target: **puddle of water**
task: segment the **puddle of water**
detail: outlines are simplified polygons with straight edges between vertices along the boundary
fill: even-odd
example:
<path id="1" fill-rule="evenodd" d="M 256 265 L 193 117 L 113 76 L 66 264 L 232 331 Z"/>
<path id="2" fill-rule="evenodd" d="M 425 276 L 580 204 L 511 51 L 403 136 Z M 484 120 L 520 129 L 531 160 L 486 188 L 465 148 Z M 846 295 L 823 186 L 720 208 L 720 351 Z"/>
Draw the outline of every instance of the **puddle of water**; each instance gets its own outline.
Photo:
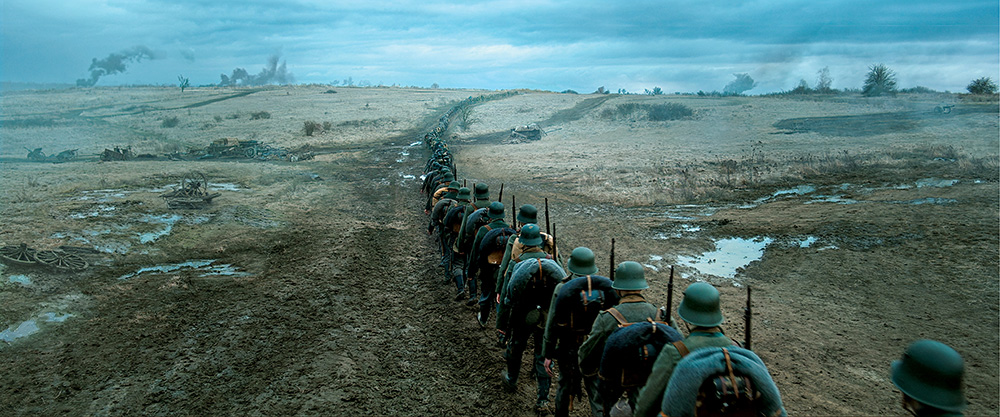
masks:
<path id="1" fill-rule="evenodd" d="M 814 236 L 810 236 L 806 238 L 799 241 L 799 247 L 802 248 L 808 248 L 812 246 L 812 244 L 816 243 L 818 239 Z"/>
<path id="2" fill-rule="evenodd" d="M 409 145 L 409 147 L 412 147 L 417 146 L 423 143 L 419 141 L 415 142 L 414 142 Z"/>
<path id="3" fill-rule="evenodd" d="M 645 267 L 655 272 L 657 272 L 659 271 L 658 267 L 650 264 L 641 264 Z"/>
<path id="4" fill-rule="evenodd" d="M 111 189 L 106 189 L 102 190 L 92 190 L 84 191 L 82 196 L 74 198 L 74 200 L 81 201 L 86 201 L 109 202 L 115 199 L 125 198 L 128 192 L 123 190 Z"/>
<path id="5" fill-rule="evenodd" d="M 952 180 L 933 178 L 926 178 L 916 181 L 916 187 L 919 188 L 931 187 L 940 188 L 949 187 L 954 185 L 960 181 L 952 178 Z"/>
<path id="6" fill-rule="evenodd" d="M 845 205 L 850 204 L 856 204 L 861 202 L 854 199 L 846 198 L 842 196 L 838 195 L 818 195 L 813 199 L 804 203 L 804 204 L 827 203 L 832 203 Z"/>
<path id="7" fill-rule="evenodd" d="M 715 242 L 715 251 L 705 253 L 697 257 L 678 256 L 678 263 L 696 269 L 699 273 L 728 278 L 734 278 L 738 270 L 761 258 L 766 247 L 773 239 L 766 237 L 758 237 L 753 239 L 731 238 L 722 239 Z"/>
<path id="8" fill-rule="evenodd" d="M 230 264 L 211 265 L 217 260 L 212 259 L 208 260 L 192 260 L 181 263 L 154 266 L 141 268 L 135 272 L 124 275 L 118 278 L 120 280 L 126 280 L 149 272 L 166 273 L 182 270 L 199 270 L 204 272 L 198 277 L 217 276 L 250 276 L 251 274 L 240 270 L 236 267 Z"/>
<path id="9" fill-rule="evenodd" d="M 663 214 L 669 219 L 686 221 L 695 220 L 701 217 L 709 217 L 723 208 L 721 207 L 713 207 L 705 205 L 678 205 L 667 209 Z"/>
<path id="10" fill-rule="evenodd" d="M 45 322 L 54 322 L 61 323 L 74 315 L 67 313 L 62 315 L 52 312 L 40 314 L 36 319 L 32 319 L 22 322 L 16 327 L 10 326 L 5 330 L 0 333 L 0 340 L 10 343 L 19 338 L 28 336 L 39 331 L 38 320 L 39 319 Z"/>
<path id="11" fill-rule="evenodd" d="M 401 174 L 401 177 L 404 179 L 415 179 L 417 178 L 413 175 L 406 174 L 406 175 Z"/>
<path id="12" fill-rule="evenodd" d="M 209 182 L 207 188 L 212 191 L 243 191 L 247 189 L 242 188 L 238 185 L 231 183 L 213 183 Z"/>
<path id="13" fill-rule="evenodd" d="M 163 224 L 164 228 L 155 232 L 139 233 L 139 242 L 145 244 L 153 242 L 161 237 L 168 235 L 171 232 L 174 225 L 184 217 L 177 214 L 167 214 L 156 216 L 147 214 L 142 217 L 141 221 L 152 224 Z"/>
<path id="14" fill-rule="evenodd" d="M 894 201 L 891 203 L 899 204 L 918 205 L 927 204 L 942 205 L 953 204 L 959 202 L 955 199 L 945 198 L 927 197 L 929 198 L 918 199 L 906 201 Z"/>
<path id="15" fill-rule="evenodd" d="M 9 282 L 14 283 L 18 283 L 22 285 L 27 286 L 32 284 L 31 278 L 26 275 L 12 275 L 8 277 Z"/>

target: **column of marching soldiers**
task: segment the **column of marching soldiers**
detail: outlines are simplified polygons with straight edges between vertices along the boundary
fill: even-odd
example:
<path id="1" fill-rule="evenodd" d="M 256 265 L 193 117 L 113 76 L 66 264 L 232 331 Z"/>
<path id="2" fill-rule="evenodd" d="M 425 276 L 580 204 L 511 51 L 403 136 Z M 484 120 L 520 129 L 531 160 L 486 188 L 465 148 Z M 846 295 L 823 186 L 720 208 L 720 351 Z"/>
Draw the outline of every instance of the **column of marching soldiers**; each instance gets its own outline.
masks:
<path id="1" fill-rule="evenodd" d="M 493 202 L 488 184 L 457 181 L 457 169 L 444 137 L 451 116 L 463 106 L 496 97 L 468 98 L 442 116 L 436 128 L 422 138 L 432 154 L 424 168 L 425 213 L 430 215 L 427 232 L 438 239 L 444 283 L 454 286 L 455 300 L 476 307 L 476 318 L 482 327 L 495 326 L 507 365 L 499 379 L 506 391 L 515 391 L 529 337 L 534 343 L 532 375 L 537 383 L 534 407 L 539 411 L 548 410 L 554 362 L 559 366 L 554 415 L 566 416 L 584 395 L 593 416 L 786 415 L 780 395 L 763 361 L 750 348 L 750 304 L 748 288 L 745 340 L 740 344 L 723 333 L 719 291 L 709 283 L 695 282 L 686 288 L 676 312 L 689 335 L 683 336 L 671 313 L 672 271 L 667 308 L 658 308 L 644 299 L 643 290 L 648 288 L 642 264 L 630 261 L 622 262 L 607 277 L 598 275 L 594 252 L 586 247 L 573 248 L 564 265 L 557 245 L 555 225 L 549 224 L 547 199 L 545 203 L 545 232 L 539 224 L 539 207 L 526 203 L 509 213 L 502 201 L 504 184 Z M 901 358 L 891 364 L 891 380 L 903 393 L 903 408 L 915 415 L 960 415 L 966 404 L 961 386 L 964 364 L 957 352 L 938 341 L 922 340 L 912 343 Z M 614 265 L 613 240 L 610 265 Z"/>

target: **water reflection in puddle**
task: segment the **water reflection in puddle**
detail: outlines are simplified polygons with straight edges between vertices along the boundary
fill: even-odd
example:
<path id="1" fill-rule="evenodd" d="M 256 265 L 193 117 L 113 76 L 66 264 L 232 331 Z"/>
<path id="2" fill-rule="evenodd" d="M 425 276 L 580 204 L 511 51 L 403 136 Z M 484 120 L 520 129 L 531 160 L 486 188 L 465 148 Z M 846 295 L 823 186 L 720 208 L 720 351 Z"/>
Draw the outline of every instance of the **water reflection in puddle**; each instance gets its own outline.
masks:
<path id="1" fill-rule="evenodd" d="M 946 180 L 948 179 L 928 178 L 918 180 L 915 184 L 917 188 L 923 188 L 928 187 L 943 188 L 953 186 L 960 181 L 956 179 Z"/>
<path id="2" fill-rule="evenodd" d="M 0 333 L 0 340 L 10 343 L 16 339 L 28 336 L 39 331 L 38 321 L 60 323 L 73 316 L 73 314 L 59 314 L 52 312 L 49 312 L 38 315 L 36 319 L 31 319 L 18 324 L 16 327 L 12 325 Z"/>
<path id="3" fill-rule="evenodd" d="M 677 264 L 693 268 L 702 274 L 712 275 L 727 278 L 734 278 L 740 269 L 761 258 L 767 245 L 774 240 L 767 237 L 757 237 L 752 239 L 734 238 L 726 238 L 715 241 L 716 250 L 692 257 L 682 255 L 678 257 Z"/>
<path id="4" fill-rule="evenodd" d="M 251 274 L 240 270 L 231 264 L 226 264 L 212 265 L 216 260 L 210 259 L 208 260 L 192 260 L 181 263 L 151 266 L 141 268 L 135 272 L 124 275 L 118 278 L 120 280 L 125 280 L 139 276 L 146 273 L 169 273 L 184 270 L 193 270 L 202 272 L 198 277 L 219 276 L 250 276 Z"/>
<path id="5" fill-rule="evenodd" d="M 26 275 L 12 275 L 8 277 L 8 281 L 12 283 L 17 283 L 22 285 L 27 286 L 32 284 L 31 278 Z"/>

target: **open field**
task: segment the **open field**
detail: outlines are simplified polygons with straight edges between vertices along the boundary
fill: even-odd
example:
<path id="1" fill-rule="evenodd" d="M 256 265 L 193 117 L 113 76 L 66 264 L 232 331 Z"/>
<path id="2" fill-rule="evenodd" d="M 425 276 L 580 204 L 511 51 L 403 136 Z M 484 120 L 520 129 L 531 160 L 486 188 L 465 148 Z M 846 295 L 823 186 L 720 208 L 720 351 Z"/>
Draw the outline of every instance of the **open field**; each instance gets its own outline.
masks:
<path id="1" fill-rule="evenodd" d="M 480 91 L 294 86 L 257 89 L 98 88 L 4 93 L 0 153 L 0 246 L 24 244 L 41 251 L 74 246 L 92 266 L 76 273 L 8 262 L 0 267 L 0 332 L 0 362 L 8 371 L 0 383 L 2 415 L 109 414 L 532 415 L 533 380 L 525 376 L 517 393 L 507 395 L 498 384 L 502 361 L 493 330 L 479 328 L 472 308 L 452 300 L 452 287 L 443 284 L 417 189 L 427 152 L 418 142 L 448 107 Z M 932 111 L 953 96 L 901 96 L 895 99 L 577 95 L 527 92 L 477 105 L 447 133 L 461 178 L 505 187 L 504 200 L 540 205 L 547 197 L 562 250 L 588 245 L 606 273 L 611 238 L 616 238 L 616 260 L 646 263 L 651 303 L 666 304 L 667 270 L 677 264 L 676 297 L 692 279 L 708 280 L 722 291 L 727 333 L 741 339 L 745 286 L 753 286 L 755 350 L 770 368 L 790 415 L 899 415 L 903 412 L 888 376 L 889 365 L 913 339 L 934 338 L 955 347 L 966 360 L 967 415 L 1000 414 L 1000 213 L 1000 147 L 997 103 L 959 103 L 951 115 Z M 182 153 L 224 137 L 261 141 L 282 148 L 315 152 L 315 159 L 296 162 L 213 160 L 99 162 L 95 155 L 113 146 L 131 146 L 138 154 Z M 170 210 L 159 196 L 195 170 L 204 173 L 218 198 L 203 210 Z M 662 122 L 615 111 L 626 103 L 684 105 L 692 116 Z M 548 133 L 538 142 L 502 144 L 511 127 L 536 122 Z M 708 270 L 734 253 L 712 252 L 733 240 L 758 245 L 739 256 L 732 273 Z M 26 150 L 42 147 L 48 155 L 79 148 L 77 160 L 59 164 L 27 161 Z M 330 127 L 309 137 L 302 130 L 306 120 Z"/>

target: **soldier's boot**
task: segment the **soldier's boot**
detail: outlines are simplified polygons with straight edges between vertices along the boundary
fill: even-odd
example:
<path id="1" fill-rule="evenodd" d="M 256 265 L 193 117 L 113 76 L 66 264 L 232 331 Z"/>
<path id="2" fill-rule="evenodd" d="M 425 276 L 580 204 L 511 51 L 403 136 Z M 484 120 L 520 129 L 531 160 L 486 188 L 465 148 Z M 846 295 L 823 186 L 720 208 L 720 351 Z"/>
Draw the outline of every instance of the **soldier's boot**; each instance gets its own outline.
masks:
<path id="1" fill-rule="evenodd" d="M 464 288 L 464 278 L 460 271 L 454 275 L 454 281 L 457 286 L 457 290 L 455 298 L 456 301 L 460 301 L 466 297 L 466 292 Z"/>

